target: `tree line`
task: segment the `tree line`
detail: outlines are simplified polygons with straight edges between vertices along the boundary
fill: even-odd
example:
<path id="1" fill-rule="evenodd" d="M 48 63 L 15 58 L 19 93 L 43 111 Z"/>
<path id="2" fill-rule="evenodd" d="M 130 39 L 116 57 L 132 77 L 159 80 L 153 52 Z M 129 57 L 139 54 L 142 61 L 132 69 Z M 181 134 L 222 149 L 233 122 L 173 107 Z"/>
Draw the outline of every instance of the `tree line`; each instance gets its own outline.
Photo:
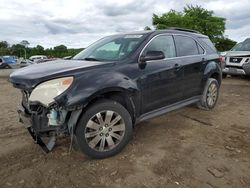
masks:
<path id="1" fill-rule="evenodd" d="M 21 43 L 11 45 L 6 41 L 0 41 L 0 56 L 7 55 L 15 55 L 13 56 L 28 58 L 34 55 L 45 55 L 49 57 L 53 57 L 60 58 L 67 56 L 73 56 L 83 50 L 83 48 L 68 48 L 64 45 L 59 45 L 52 48 L 47 48 L 46 50 L 43 46 L 39 45 L 35 46 L 37 47 L 28 47 L 29 43 L 28 41 L 24 40 L 20 42 Z"/>
<path id="2" fill-rule="evenodd" d="M 175 10 L 171 10 L 161 15 L 153 14 L 152 20 L 153 29 L 166 29 L 172 27 L 177 27 L 190 29 L 198 31 L 203 34 L 207 35 L 215 45 L 218 51 L 226 51 L 231 49 L 236 43 L 236 42 L 224 36 L 225 30 L 225 26 L 226 18 L 215 16 L 213 11 L 207 10 L 200 6 L 186 5 L 181 13 Z M 144 30 L 151 30 L 152 28 L 146 26 Z"/>

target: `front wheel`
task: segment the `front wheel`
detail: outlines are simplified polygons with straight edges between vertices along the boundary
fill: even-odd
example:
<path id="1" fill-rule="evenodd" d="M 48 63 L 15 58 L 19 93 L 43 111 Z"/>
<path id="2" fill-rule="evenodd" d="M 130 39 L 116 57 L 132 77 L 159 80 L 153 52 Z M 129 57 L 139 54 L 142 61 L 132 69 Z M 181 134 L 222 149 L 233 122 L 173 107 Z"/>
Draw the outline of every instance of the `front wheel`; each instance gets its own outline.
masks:
<path id="1" fill-rule="evenodd" d="M 204 89 L 200 102 L 198 103 L 198 107 L 202 109 L 209 110 L 214 108 L 217 102 L 219 94 L 219 85 L 217 80 L 213 78 L 209 78 Z"/>
<path id="2" fill-rule="evenodd" d="M 120 152 L 127 144 L 131 138 L 132 134 L 132 122 L 131 117 L 128 111 L 120 104 L 115 101 L 109 100 L 102 100 L 97 102 L 88 108 L 86 112 L 82 115 L 77 125 L 75 134 L 76 136 L 77 143 L 82 152 L 90 157 L 99 159 L 109 157 L 114 155 Z"/>

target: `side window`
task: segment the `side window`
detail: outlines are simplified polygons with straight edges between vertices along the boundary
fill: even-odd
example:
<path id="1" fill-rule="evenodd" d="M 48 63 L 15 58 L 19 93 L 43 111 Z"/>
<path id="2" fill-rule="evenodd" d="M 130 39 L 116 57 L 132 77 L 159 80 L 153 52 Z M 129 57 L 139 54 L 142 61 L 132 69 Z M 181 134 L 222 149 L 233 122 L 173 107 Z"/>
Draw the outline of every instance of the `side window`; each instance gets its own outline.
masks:
<path id="1" fill-rule="evenodd" d="M 159 36 L 155 38 L 148 44 L 148 45 L 144 50 L 143 54 L 145 55 L 148 51 L 162 51 L 167 59 L 168 58 L 176 57 L 176 53 L 175 48 L 174 41 L 172 36 Z"/>
<path id="2" fill-rule="evenodd" d="M 197 44 L 195 40 L 189 37 L 183 36 L 174 36 L 175 41 L 176 45 L 177 52 L 177 56 L 186 56 L 195 55 L 199 55 L 199 52 Z"/>
<path id="3" fill-rule="evenodd" d="M 198 48 L 199 54 L 204 54 L 205 52 L 203 48 L 197 43 L 196 43 Z"/>

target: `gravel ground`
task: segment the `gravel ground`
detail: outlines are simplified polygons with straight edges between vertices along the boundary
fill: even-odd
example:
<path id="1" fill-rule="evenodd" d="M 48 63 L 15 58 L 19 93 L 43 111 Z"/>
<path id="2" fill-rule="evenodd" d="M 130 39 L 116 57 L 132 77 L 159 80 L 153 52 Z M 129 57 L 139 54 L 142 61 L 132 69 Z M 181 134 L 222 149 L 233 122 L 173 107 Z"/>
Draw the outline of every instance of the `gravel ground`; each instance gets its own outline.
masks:
<path id="1" fill-rule="evenodd" d="M 135 128 L 134 136 L 130 143 L 119 155 L 103 160 L 91 160 L 76 150 L 68 154 L 69 144 L 69 139 L 60 139 L 55 149 L 50 154 L 44 154 L 38 146 L 34 144 L 27 132 L 18 121 L 16 106 L 20 100 L 20 93 L 9 84 L 6 79 L 0 78 L 0 159 L 1 166 L 0 171 L 0 187 L 110 187 L 131 187 L 164 187 L 220 188 L 230 188 L 249 187 L 250 183 L 250 80 L 237 78 L 228 78 L 223 80 L 220 97 L 217 107 L 211 111 L 202 111 L 192 106 L 181 109 L 140 124 Z"/>

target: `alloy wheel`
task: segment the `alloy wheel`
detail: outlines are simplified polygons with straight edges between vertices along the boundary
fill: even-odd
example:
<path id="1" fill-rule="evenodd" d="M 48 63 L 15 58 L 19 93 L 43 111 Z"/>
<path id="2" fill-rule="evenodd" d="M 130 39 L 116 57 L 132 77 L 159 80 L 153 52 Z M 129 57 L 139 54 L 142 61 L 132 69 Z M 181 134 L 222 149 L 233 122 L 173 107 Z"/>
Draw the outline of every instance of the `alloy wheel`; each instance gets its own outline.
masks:
<path id="1" fill-rule="evenodd" d="M 122 140 L 124 136 L 125 132 L 125 124 L 123 118 L 117 113 L 113 111 L 108 110 L 106 111 L 99 112 L 92 116 L 87 123 L 85 130 L 85 138 L 89 146 L 90 147 L 95 150 L 100 152 L 109 151 L 115 148 Z"/>
<path id="2" fill-rule="evenodd" d="M 209 106 L 213 106 L 216 102 L 218 94 L 218 89 L 215 83 L 214 83 L 210 84 L 210 85 L 208 89 L 207 96 L 207 102 Z"/>

